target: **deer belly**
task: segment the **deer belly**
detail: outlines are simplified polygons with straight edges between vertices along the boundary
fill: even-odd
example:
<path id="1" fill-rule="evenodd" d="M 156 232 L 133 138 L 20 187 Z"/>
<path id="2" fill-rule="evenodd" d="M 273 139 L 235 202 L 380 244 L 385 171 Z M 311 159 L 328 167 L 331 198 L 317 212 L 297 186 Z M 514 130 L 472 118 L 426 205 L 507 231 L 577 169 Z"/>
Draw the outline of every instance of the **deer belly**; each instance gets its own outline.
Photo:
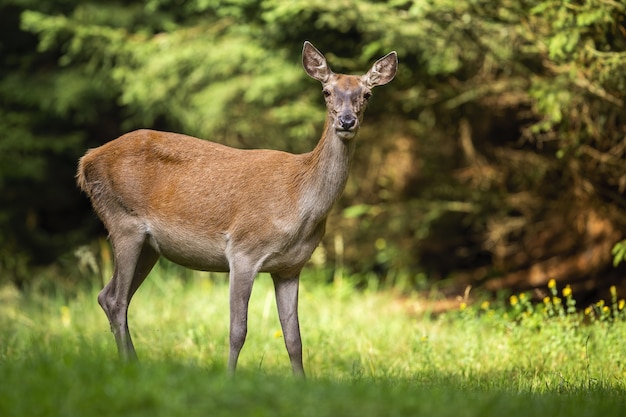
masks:
<path id="1" fill-rule="evenodd" d="M 181 230 L 168 233 L 164 231 L 150 233 L 149 243 L 155 249 L 164 257 L 173 262 L 185 267 L 197 270 L 219 272 L 228 272 L 228 262 L 224 253 L 225 247 L 225 243 L 223 238 L 219 236 L 215 237 L 199 236 L 197 235 L 190 237 Z"/>

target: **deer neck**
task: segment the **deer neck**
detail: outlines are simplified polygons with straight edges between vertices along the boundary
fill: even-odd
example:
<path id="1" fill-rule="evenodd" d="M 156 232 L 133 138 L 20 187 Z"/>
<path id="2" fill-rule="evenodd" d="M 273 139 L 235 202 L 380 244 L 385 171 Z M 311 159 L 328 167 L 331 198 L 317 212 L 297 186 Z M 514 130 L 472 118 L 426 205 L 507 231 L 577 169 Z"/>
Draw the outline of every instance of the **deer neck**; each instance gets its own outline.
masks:
<path id="1" fill-rule="evenodd" d="M 355 148 L 355 139 L 344 140 L 337 136 L 331 122 L 327 116 L 322 136 L 315 149 L 307 154 L 305 161 L 307 168 L 302 180 L 302 188 L 300 212 L 314 222 L 319 222 L 325 219 L 328 213 L 345 188 Z"/>

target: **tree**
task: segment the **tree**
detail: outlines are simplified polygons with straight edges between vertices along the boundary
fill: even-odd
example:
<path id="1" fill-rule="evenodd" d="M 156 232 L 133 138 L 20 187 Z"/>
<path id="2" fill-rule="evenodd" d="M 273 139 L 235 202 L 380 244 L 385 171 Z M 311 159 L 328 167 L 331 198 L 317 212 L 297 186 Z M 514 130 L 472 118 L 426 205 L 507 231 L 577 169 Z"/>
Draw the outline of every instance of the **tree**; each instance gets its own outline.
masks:
<path id="1" fill-rule="evenodd" d="M 179 131 L 239 147 L 267 147 L 299 152 L 311 149 L 321 129 L 323 109 L 318 93 L 299 67 L 302 40 L 312 40 L 341 72 L 358 72 L 387 51 L 397 49 L 401 65 L 397 79 L 374 97 L 366 125 L 361 133 L 351 180 L 329 223 L 329 235 L 324 248 L 330 261 L 338 257 L 351 271 L 393 281 L 402 276 L 415 285 L 422 271 L 434 279 L 453 276 L 460 285 L 483 283 L 489 288 L 542 285 L 551 277 L 585 281 L 609 271 L 611 246 L 624 236 L 624 166 L 625 6 L 619 2 L 599 0 L 557 2 L 536 0 L 338 1 L 186 1 L 153 0 L 142 4 L 67 1 L 47 3 L 14 0 L 1 10 L 11 24 L 3 26 L 1 100 L 6 135 L 2 140 L 0 179 L 4 203 L 0 212 L 0 269 L 7 271 L 17 252 L 28 261 L 48 261 L 94 231 L 97 224 L 73 185 L 72 173 L 76 158 L 87 149 L 137 127 L 151 127 Z M 63 205 L 53 204 L 61 192 L 66 195 Z"/>

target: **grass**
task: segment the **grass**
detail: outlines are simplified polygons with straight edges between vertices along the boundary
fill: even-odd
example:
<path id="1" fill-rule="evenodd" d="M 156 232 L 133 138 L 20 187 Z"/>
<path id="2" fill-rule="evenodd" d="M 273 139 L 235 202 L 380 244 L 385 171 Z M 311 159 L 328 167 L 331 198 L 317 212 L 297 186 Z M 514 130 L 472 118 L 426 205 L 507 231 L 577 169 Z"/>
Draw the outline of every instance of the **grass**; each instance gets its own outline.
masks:
<path id="1" fill-rule="evenodd" d="M 420 415 L 437 416 L 618 415 L 624 408 L 626 322 L 623 302 L 616 296 L 581 313 L 574 311 L 574 294 L 551 285 L 548 298 L 537 306 L 521 293 L 499 306 L 477 303 L 437 317 L 411 314 L 418 298 L 400 299 L 392 291 L 358 292 L 345 282 L 332 285 L 316 284 L 313 275 L 303 278 L 300 308 L 306 370 L 309 377 L 306 382 L 292 377 L 275 309 L 270 278 L 259 276 L 251 300 L 248 339 L 241 355 L 237 377 L 229 378 L 225 372 L 228 343 L 228 294 L 226 279 L 206 280 L 194 274 L 185 285 L 166 269 L 156 269 L 135 297 L 128 319 L 141 363 L 120 364 L 106 318 L 95 301 L 97 290 L 79 292 L 76 297 L 23 295 L 4 287 L 0 292 L 0 416 L 63 416 L 106 415 L 169 416 L 179 415 L 262 416 L 397 416 Z"/>

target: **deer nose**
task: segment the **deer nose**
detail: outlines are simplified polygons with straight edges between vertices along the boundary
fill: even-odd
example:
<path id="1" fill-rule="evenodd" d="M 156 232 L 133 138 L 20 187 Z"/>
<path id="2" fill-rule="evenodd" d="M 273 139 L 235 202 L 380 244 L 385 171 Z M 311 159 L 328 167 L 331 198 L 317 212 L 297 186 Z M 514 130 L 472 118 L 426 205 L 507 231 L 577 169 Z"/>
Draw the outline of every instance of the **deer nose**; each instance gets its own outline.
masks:
<path id="1" fill-rule="evenodd" d="M 345 130 L 349 130 L 355 127 L 356 123 L 356 119 L 357 120 L 355 116 L 351 114 L 346 114 L 348 115 L 340 115 L 339 117 L 339 121 L 341 128 Z"/>

